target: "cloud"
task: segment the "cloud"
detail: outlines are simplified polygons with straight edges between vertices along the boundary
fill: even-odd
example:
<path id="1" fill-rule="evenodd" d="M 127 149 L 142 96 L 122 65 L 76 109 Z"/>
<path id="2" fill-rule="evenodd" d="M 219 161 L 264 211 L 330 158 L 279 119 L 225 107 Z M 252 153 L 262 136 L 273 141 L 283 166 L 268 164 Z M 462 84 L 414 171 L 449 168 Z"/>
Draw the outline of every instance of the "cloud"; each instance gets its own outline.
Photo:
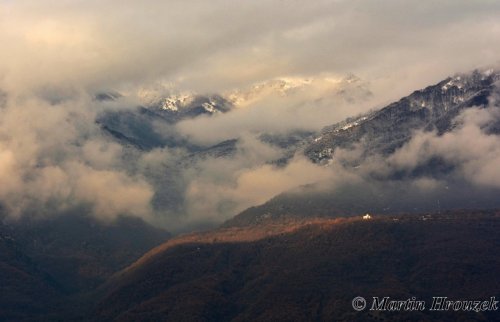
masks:
<path id="1" fill-rule="evenodd" d="M 138 216 L 147 219 L 152 215 L 151 202 L 154 191 L 141 175 L 127 172 L 123 160 L 123 147 L 105 137 L 95 123 L 95 114 L 99 107 L 92 109 L 94 102 L 84 96 L 56 104 L 52 104 L 40 99 L 17 97 L 10 96 L 6 105 L 0 111 L 0 201 L 10 216 L 18 217 L 29 212 L 44 216 L 88 205 L 96 217 L 109 220 L 121 215 Z"/>
<path id="2" fill-rule="evenodd" d="M 396 169 L 413 169 L 428 162 L 432 158 L 440 158 L 457 167 L 455 175 L 462 177 L 472 183 L 485 186 L 500 187 L 500 170 L 498 166 L 500 159 L 500 142 L 496 133 L 487 133 L 487 124 L 494 124 L 500 122 L 500 115 L 499 108 L 493 104 L 488 108 L 474 108 L 464 111 L 457 119 L 457 127 L 452 131 L 438 136 L 436 132 L 417 132 L 407 144 L 397 151 L 388 159 L 389 167 Z"/>
<path id="3" fill-rule="evenodd" d="M 297 4 L 276 10 L 278 3 L 254 3 L 219 0 L 209 4 L 203 1 L 186 2 L 182 1 L 148 1 L 140 3 L 132 1 L 109 1 L 105 3 L 94 1 L 52 1 L 48 4 L 34 1 L 25 1 L 2 3 L 0 9 L 3 15 L 0 37 L 3 43 L 10 43 L 1 54 L 3 71 L 7 73 L 11 83 L 26 86 L 39 86 L 38 82 L 44 78 L 44 82 L 59 86 L 63 83 L 82 85 L 89 87 L 114 86 L 121 83 L 132 82 L 139 83 L 161 77 L 174 79 L 183 78 L 198 64 L 205 65 L 214 53 L 225 52 L 224 56 L 231 56 L 235 45 L 247 48 L 254 40 L 259 38 L 270 29 L 283 28 L 313 19 L 326 6 L 325 2 L 307 6 Z"/>
<path id="4" fill-rule="evenodd" d="M 21 0 L 0 2 L 0 136 L 0 200 L 16 217 L 32 209 L 46 214 L 88 203 L 96 216 L 110 219 L 124 212 L 145 218 L 173 216 L 165 222 L 172 223 L 184 215 L 171 209 L 155 209 L 155 200 L 166 198 L 167 188 L 173 186 L 187 208 L 185 221 L 221 218 L 287 189 L 331 176 L 334 170 L 315 166 L 302 159 L 296 159 L 283 169 L 266 164 L 283 153 L 254 139 L 261 132 L 284 133 L 295 129 L 312 130 L 393 100 L 456 72 L 468 70 L 483 64 L 497 63 L 500 49 L 500 2 L 492 1 L 439 0 L 430 4 L 420 1 L 319 0 L 312 2 L 297 1 L 171 0 L 167 1 Z M 192 168 L 180 162 L 187 154 L 181 149 L 160 149 L 143 154 L 118 144 L 102 133 L 94 119 L 103 110 L 117 111 L 135 106 L 137 93 L 142 89 L 153 88 L 158 84 L 203 93 L 220 93 L 251 86 L 254 82 L 292 76 L 323 80 L 284 98 L 273 93 L 230 113 L 183 122 L 175 128 L 154 127 L 160 132 L 178 131 L 193 142 L 208 145 L 239 136 L 243 143 L 232 158 L 196 160 Z M 438 136 L 434 133 L 422 133 L 388 160 L 373 160 L 359 170 L 393 167 L 413 168 L 435 154 L 459 165 L 460 175 L 477 184 L 498 187 L 498 143 L 482 127 L 481 118 L 488 120 L 494 116 L 473 112 L 464 116 L 464 124 L 450 135 Z M 351 71 L 368 84 L 373 96 L 367 101 L 355 99 L 353 104 L 334 87 L 326 86 L 325 78 L 340 80 Z M 93 93 L 105 90 L 116 90 L 129 96 L 116 102 L 99 103 L 92 100 Z M 434 186 L 431 181 L 422 180 L 415 184 L 424 188 Z M 344 150 L 344 158 L 355 159 L 356 155 Z M 350 173 L 340 169 L 336 176 Z"/>
<path id="5" fill-rule="evenodd" d="M 214 144 L 221 141 L 236 138 L 245 133 L 255 134 L 260 133 L 285 134 L 295 131 L 318 131 L 323 127 L 340 121 L 349 116 L 359 114 L 373 104 L 369 84 L 353 75 L 341 78 L 336 78 L 323 75 L 306 78 L 282 78 L 259 83 L 245 89 L 226 93 L 227 98 L 234 101 L 236 108 L 230 113 L 219 114 L 211 117 L 200 117 L 179 122 L 176 127 L 179 133 L 187 137 L 191 140 L 203 144 Z"/>
<path id="6" fill-rule="evenodd" d="M 203 177 L 192 180 L 186 192 L 187 211 L 189 215 L 186 221 L 210 221 L 216 223 L 235 215 L 249 207 L 263 203 L 276 195 L 303 185 L 314 183 L 332 178 L 334 174 L 330 169 L 316 165 L 302 157 L 298 157 L 282 168 L 267 164 L 241 169 L 232 173 L 225 173 L 230 176 L 223 181 L 210 180 L 211 178 Z"/>
<path id="7" fill-rule="evenodd" d="M 153 189 L 146 181 L 136 178 L 132 178 L 121 172 L 106 170 L 108 171 L 100 170 L 100 171 L 77 164 L 71 164 L 71 173 L 77 173 L 78 175 L 74 189 L 74 198 L 91 204 L 93 208 L 93 213 L 102 218 L 109 219 L 114 219 L 120 215 L 128 215 L 137 216 L 147 220 L 152 220 L 152 209 L 150 204 L 153 196 Z"/>
<path id="8" fill-rule="evenodd" d="M 385 89 L 392 88 L 392 100 L 407 91 L 458 71 L 467 70 L 485 62 L 497 62 L 500 5 L 494 1 L 437 1 L 430 5 L 417 1 L 404 2 L 388 0 L 378 2 L 323 0 L 312 3 L 297 1 L 241 1 L 217 0 L 209 2 L 198 0 L 188 2 L 175 0 L 165 1 L 55 1 L 43 2 L 26 0 L 0 2 L 0 41 L 6 45 L 0 53 L 1 88 L 15 89 L 52 86 L 62 89 L 74 86 L 95 89 L 137 86 L 160 80 L 171 81 L 186 89 L 213 92 L 244 86 L 260 80 L 289 75 L 313 75 L 325 72 L 337 75 L 353 72 Z"/>
<path id="9" fill-rule="evenodd" d="M 276 216 L 285 211 L 290 216 L 360 214 L 366 212 L 385 213 L 432 212 L 451 209 L 478 209 L 495 208 L 499 206 L 498 194 L 500 190 L 500 172 L 498 165 L 500 154 L 499 128 L 500 116 L 497 94 L 493 94 L 489 99 L 490 103 L 487 107 L 475 107 L 464 110 L 454 120 L 454 129 L 441 135 L 434 131 L 415 131 L 409 141 L 390 155 L 381 155 L 366 151 L 367 145 L 362 143 L 355 145 L 351 148 L 335 149 L 332 162 L 327 165 L 328 173 L 323 181 L 318 181 L 311 185 L 288 191 L 275 198 L 261 210 L 274 212 Z"/>

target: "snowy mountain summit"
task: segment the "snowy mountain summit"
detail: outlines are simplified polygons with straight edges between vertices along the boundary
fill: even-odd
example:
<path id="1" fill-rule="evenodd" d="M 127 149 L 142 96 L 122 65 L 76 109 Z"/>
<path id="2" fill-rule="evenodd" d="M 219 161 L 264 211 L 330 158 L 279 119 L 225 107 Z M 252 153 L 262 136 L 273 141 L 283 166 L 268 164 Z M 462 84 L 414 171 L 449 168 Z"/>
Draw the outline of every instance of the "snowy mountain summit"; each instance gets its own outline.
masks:
<path id="1" fill-rule="evenodd" d="M 371 96 L 371 93 L 366 82 L 354 75 L 351 74 L 345 77 L 281 77 L 260 82 L 247 87 L 230 91 L 222 95 L 236 107 L 244 107 L 272 100 L 294 99 L 295 100 L 312 101 L 335 98 L 351 102 Z"/>
<path id="2" fill-rule="evenodd" d="M 440 134 L 450 131 L 454 126 L 454 119 L 465 109 L 473 107 L 487 107 L 490 103 L 490 97 L 494 92 L 500 79 L 500 71 L 491 69 L 482 71 L 476 70 L 467 74 L 459 74 L 448 78 L 436 84 L 415 92 L 379 110 L 356 117 L 351 118 L 323 129 L 319 135 L 315 137 L 306 149 L 305 154 L 314 161 L 320 163 L 331 163 L 335 149 L 340 148 L 352 148 L 356 144 L 361 144 L 366 154 L 380 153 L 385 155 L 390 154 L 410 140 L 414 131 L 419 130 L 429 131 L 434 130 Z"/>

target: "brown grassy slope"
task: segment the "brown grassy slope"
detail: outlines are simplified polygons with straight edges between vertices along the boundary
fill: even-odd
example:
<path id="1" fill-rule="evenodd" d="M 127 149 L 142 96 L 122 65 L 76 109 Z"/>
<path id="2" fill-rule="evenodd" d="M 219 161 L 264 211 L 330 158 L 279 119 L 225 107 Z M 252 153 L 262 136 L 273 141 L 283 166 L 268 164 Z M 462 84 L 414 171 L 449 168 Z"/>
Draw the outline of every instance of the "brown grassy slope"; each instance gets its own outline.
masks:
<path id="1" fill-rule="evenodd" d="M 500 213 L 496 212 L 435 215 L 428 217 L 409 215 L 397 219 L 385 217 L 367 221 L 357 219 L 319 220 L 272 227 L 221 230 L 211 233 L 185 236 L 158 247 L 112 280 L 106 287 L 106 294 L 92 314 L 92 319 L 127 321 L 149 320 L 176 321 L 312 321 L 393 319 L 416 320 L 435 319 L 453 321 L 459 319 L 485 320 L 499 317 L 481 313 L 457 314 L 450 312 L 432 315 L 428 312 L 405 314 L 387 312 L 373 315 L 369 312 L 355 313 L 350 302 L 354 296 L 390 296 L 399 300 L 413 296 L 427 300 L 432 296 L 445 296 L 468 299 L 499 297 L 500 283 L 500 256 L 496 250 L 500 245 Z"/>

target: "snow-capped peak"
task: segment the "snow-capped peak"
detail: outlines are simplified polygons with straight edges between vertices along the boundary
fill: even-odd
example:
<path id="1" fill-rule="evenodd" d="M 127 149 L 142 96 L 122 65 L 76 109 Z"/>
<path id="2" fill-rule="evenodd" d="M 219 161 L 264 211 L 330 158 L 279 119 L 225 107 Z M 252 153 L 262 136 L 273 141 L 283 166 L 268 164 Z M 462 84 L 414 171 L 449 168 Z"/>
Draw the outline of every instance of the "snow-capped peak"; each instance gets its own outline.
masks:
<path id="1" fill-rule="evenodd" d="M 352 74 L 345 77 L 327 77 L 323 76 L 317 77 L 299 77 L 293 76 L 281 77 L 257 83 L 246 88 L 233 90 L 224 94 L 225 98 L 237 107 L 244 107 L 268 99 L 279 98 L 277 99 L 301 95 L 306 100 L 312 101 L 316 99 L 328 97 L 334 95 L 345 96 L 352 91 L 363 91 L 363 93 L 358 93 L 353 96 L 358 96 L 369 95 L 369 92 L 362 80 Z"/>
<path id="2" fill-rule="evenodd" d="M 139 91 L 137 95 L 142 105 L 148 106 L 155 107 L 161 110 L 175 112 L 177 112 L 181 109 L 187 106 L 194 101 L 196 95 L 190 92 L 158 91 L 154 89 L 151 90 L 143 89 Z"/>
<path id="3" fill-rule="evenodd" d="M 212 114 L 217 113 L 218 113 L 221 111 L 217 108 L 218 104 L 211 98 L 209 98 L 208 102 L 204 102 L 201 106 L 205 109 L 205 111 Z"/>
<path id="4" fill-rule="evenodd" d="M 446 91 L 452 87 L 456 87 L 459 89 L 463 89 L 466 85 L 466 80 L 465 83 L 461 76 L 456 76 L 452 78 L 440 88 L 444 91 Z"/>
<path id="5" fill-rule="evenodd" d="M 164 98 L 160 99 L 160 109 L 176 112 L 181 108 L 186 106 L 191 103 L 194 99 L 194 95 L 190 93 L 182 93 L 178 94 L 173 94 Z"/>
<path id="6" fill-rule="evenodd" d="M 471 73 L 467 74 L 459 74 L 452 77 L 441 87 L 442 91 L 446 91 L 453 87 L 460 89 L 458 90 L 463 90 L 469 86 L 469 84 L 473 84 L 479 81 L 483 81 L 491 77 L 495 80 L 500 80 L 500 71 L 490 68 L 489 69 L 477 70 Z"/>
<path id="7" fill-rule="evenodd" d="M 224 95 L 231 103 L 238 107 L 245 106 L 270 96 L 277 95 L 282 97 L 288 95 L 292 90 L 297 90 L 312 83 L 312 79 L 308 78 L 290 77 L 283 77 L 257 83 L 245 89 L 237 89 L 229 92 Z"/>

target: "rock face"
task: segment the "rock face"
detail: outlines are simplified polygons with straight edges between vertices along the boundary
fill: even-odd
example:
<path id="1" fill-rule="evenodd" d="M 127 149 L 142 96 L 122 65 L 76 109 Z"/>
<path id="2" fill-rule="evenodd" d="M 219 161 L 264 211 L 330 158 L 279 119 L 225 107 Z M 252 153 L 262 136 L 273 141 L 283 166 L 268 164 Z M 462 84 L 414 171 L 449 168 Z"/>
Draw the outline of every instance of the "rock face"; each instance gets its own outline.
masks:
<path id="1" fill-rule="evenodd" d="M 410 140 L 415 130 L 435 130 L 440 134 L 449 131 L 454 127 L 453 120 L 462 110 L 476 106 L 484 107 L 488 105 L 490 96 L 496 88 L 495 84 L 500 78 L 500 73 L 489 70 L 485 72 L 475 71 L 471 73 L 448 78 L 435 85 L 416 91 L 410 95 L 377 111 L 333 125 L 324 129 L 305 149 L 305 154 L 313 161 L 319 163 L 326 163 L 330 160 L 336 148 L 349 148 L 356 144 L 361 144 L 366 156 L 371 154 L 380 153 L 384 155 L 390 154 Z"/>
<path id="2" fill-rule="evenodd" d="M 247 234 L 247 229 L 231 230 L 200 234 L 154 250 L 134 265 L 111 280 L 102 291 L 99 303 L 94 311 L 89 314 L 94 320 L 107 321 L 297 321 L 321 321 L 440 320 L 444 321 L 493 319 L 499 313 L 453 312 L 386 312 L 354 311 L 350 303 L 355 296 L 362 296 L 369 300 L 375 296 L 404 300 L 413 296 L 430 304 L 433 295 L 444 294 L 450 298 L 465 299 L 487 299 L 497 294 L 500 280 L 497 274 L 500 258 L 492 249 L 500 246 L 498 213 L 492 212 L 477 213 L 450 213 L 438 215 L 411 215 L 390 218 L 374 216 L 371 220 L 343 219 L 284 225 L 281 232 L 270 226 L 251 228 L 254 238 Z M 260 235 L 259 229 L 268 232 Z"/>

